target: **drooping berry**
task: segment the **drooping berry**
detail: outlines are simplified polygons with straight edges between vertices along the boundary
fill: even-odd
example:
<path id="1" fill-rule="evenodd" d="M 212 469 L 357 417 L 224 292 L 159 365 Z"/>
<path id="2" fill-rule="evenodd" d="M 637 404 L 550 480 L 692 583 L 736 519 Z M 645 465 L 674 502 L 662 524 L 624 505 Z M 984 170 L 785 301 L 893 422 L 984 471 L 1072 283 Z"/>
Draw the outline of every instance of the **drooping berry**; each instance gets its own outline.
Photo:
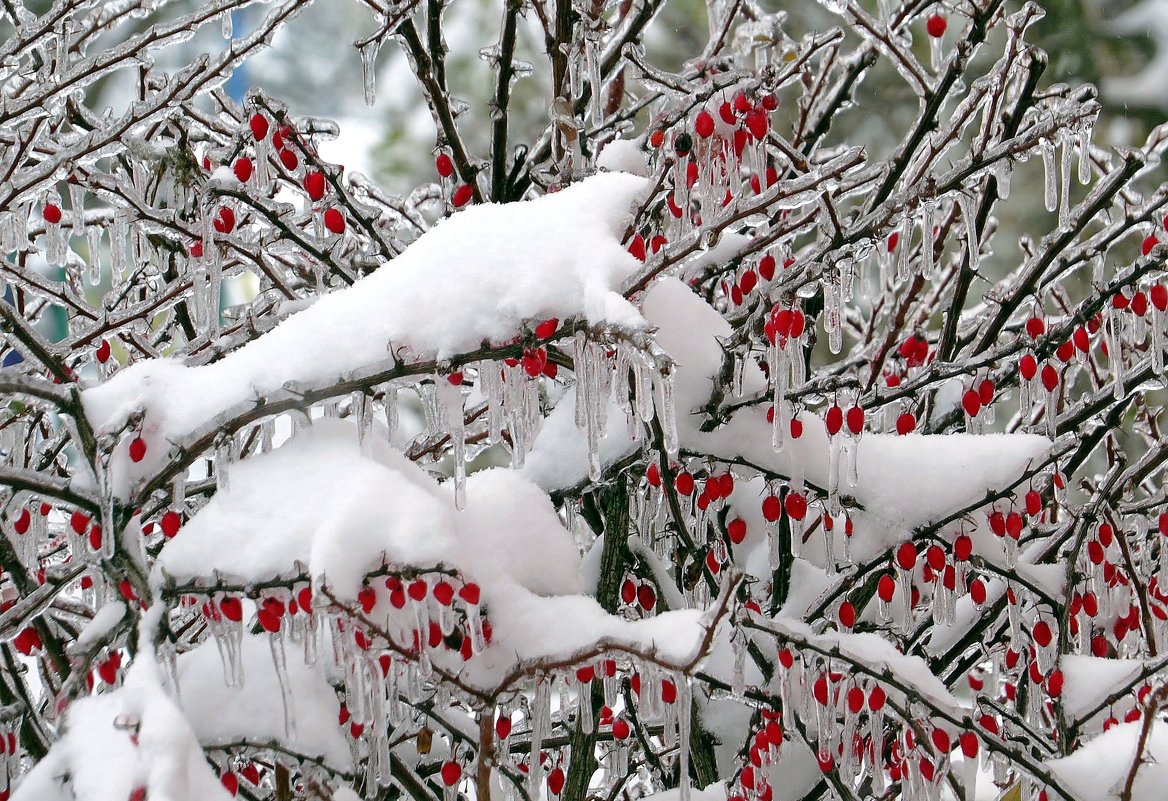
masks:
<path id="1" fill-rule="evenodd" d="M 42 213 L 45 222 L 55 225 L 61 222 L 62 218 L 62 211 L 58 205 L 51 203 L 46 203 L 43 208 Z"/>
<path id="2" fill-rule="evenodd" d="M 714 121 L 712 115 L 708 112 L 704 110 L 698 113 L 695 122 L 695 132 L 704 139 L 712 136 L 714 129 Z"/>
<path id="3" fill-rule="evenodd" d="M 435 168 L 441 178 L 450 178 L 454 173 L 454 165 L 450 156 L 444 152 L 440 152 L 435 159 Z"/>
<path id="4" fill-rule="evenodd" d="M 145 456 L 147 451 L 147 445 L 144 439 L 140 437 L 136 437 L 129 445 L 129 456 L 133 462 L 141 462 Z"/>
<path id="5" fill-rule="evenodd" d="M 472 200 L 474 192 L 472 187 L 468 184 L 461 184 L 455 189 L 451 199 L 452 205 L 456 208 L 460 208 L 468 203 Z"/>
<path id="6" fill-rule="evenodd" d="M 245 183 L 249 180 L 253 173 L 254 169 L 252 160 L 247 157 L 242 157 L 236 160 L 232 168 L 236 177 L 241 183 Z"/>
<path id="7" fill-rule="evenodd" d="M 303 184 L 306 192 L 311 200 L 318 201 L 324 197 L 326 189 L 326 181 L 323 173 L 316 170 L 309 170 L 304 177 Z"/>
<path id="8" fill-rule="evenodd" d="M 269 124 L 266 118 L 262 114 L 258 113 L 253 114 L 249 121 L 249 125 L 254 139 L 258 141 L 265 139 L 269 130 Z"/>
<path id="9" fill-rule="evenodd" d="M 330 208 L 324 211 L 323 220 L 326 229 L 331 233 L 335 235 L 339 235 L 344 233 L 346 226 L 345 218 L 341 212 L 335 208 Z"/>
<path id="10" fill-rule="evenodd" d="M 926 28 L 928 35 L 934 38 L 939 38 L 943 37 L 947 29 L 947 21 L 945 17 L 939 14 L 931 14 L 926 21 Z"/>

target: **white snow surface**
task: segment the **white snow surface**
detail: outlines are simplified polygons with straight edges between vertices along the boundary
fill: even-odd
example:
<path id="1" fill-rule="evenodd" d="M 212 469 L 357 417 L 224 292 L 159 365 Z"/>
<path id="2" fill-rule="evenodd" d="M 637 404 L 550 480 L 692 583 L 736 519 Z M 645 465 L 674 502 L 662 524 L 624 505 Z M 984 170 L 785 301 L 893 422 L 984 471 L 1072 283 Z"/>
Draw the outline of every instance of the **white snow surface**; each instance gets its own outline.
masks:
<path id="1" fill-rule="evenodd" d="M 456 513 L 449 482 L 442 485 L 382 441 L 369 459 L 361 455 L 356 427 L 349 422 L 325 419 L 273 452 L 248 459 L 232 468 L 230 487 L 218 493 L 160 552 L 151 579 L 159 586 L 168 576 L 180 581 L 219 576 L 243 583 L 294 575 L 303 566 L 317 584 L 325 581 L 338 598 L 355 599 L 365 575 L 387 562 L 396 567 L 455 568 L 467 580 L 479 582 L 494 634 L 492 646 L 465 665 L 467 679 L 489 689 L 519 661 L 572 655 L 601 641 L 617 648 L 654 648 L 662 658 L 682 663 L 692 657 L 704 635 L 707 621 L 700 610 L 677 610 L 636 622 L 607 614 L 595 600 L 582 594 L 581 556 L 546 494 L 511 470 L 491 469 L 468 477 L 466 509 Z M 384 596 L 370 616 L 384 621 L 392 612 Z M 435 652 L 433 659 L 454 659 L 454 655 Z"/>
<path id="2" fill-rule="evenodd" d="M 1046 762 L 1049 768 L 1075 796 L 1083 801 L 1097 801 L 1101 799 L 1118 798 L 1136 754 L 1142 721 L 1117 725 L 1096 737 L 1069 756 Z M 1135 779 L 1130 797 L 1132 801 L 1159 801 L 1164 798 L 1164 789 L 1168 784 L 1168 726 L 1159 721 L 1154 724 L 1147 741 L 1144 753 L 1145 761 L 1140 767 Z"/>
<path id="3" fill-rule="evenodd" d="M 225 745 L 244 739 L 253 742 L 275 741 L 298 753 L 321 757 L 326 764 L 339 770 L 352 770 L 352 755 L 338 722 L 339 701 L 324 676 L 323 659 L 312 665 L 306 665 L 298 646 L 285 641 L 287 672 L 292 705 L 293 731 L 285 733 L 284 704 L 267 635 L 244 635 L 240 647 L 243 683 L 233 688 L 226 684 L 221 660 L 214 641 L 209 639 L 193 650 L 178 657 L 177 664 L 179 700 L 190 726 L 204 747 Z"/>
<path id="4" fill-rule="evenodd" d="M 396 353 L 442 360 L 480 347 L 482 342 L 504 343 L 523 332 L 523 325 L 550 317 L 583 319 L 590 323 L 642 328 L 645 320 L 618 292 L 622 283 L 640 264 L 620 244 L 633 202 L 648 186 L 646 179 L 625 173 L 600 173 L 555 193 L 522 203 L 482 205 L 466 208 L 435 226 L 384 267 L 347 288 L 327 295 L 267 333 L 215 363 L 191 367 L 171 358 L 140 361 L 82 394 L 86 412 L 96 430 L 117 429 L 134 410 L 145 410 L 144 433 L 149 448 L 146 460 L 132 469 L 145 472 L 165 456 L 165 442 L 179 440 L 212 422 L 218 415 L 254 397 L 279 390 L 288 382 L 309 386 L 333 382 L 345 374 L 388 364 L 391 346 Z"/>
<path id="5" fill-rule="evenodd" d="M 841 492 L 852 495 L 860 506 L 850 512 L 858 535 L 853 541 L 853 558 L 862 560 L 899 541 L 909 539 L 914 528 L 932 523 L 1015 481 L 1029 465 L 1038 463 L 1049 453 L 1050 440 L 1036 435 L 1016 434 L 909 436 L 865 432 L 857 445 L 859 484 L 853 488 L 841 481 Z M 800 468 L 811 485 L 825 488 L 831 444 L 820 416 L 803 412 L 804 436 L 787 442 L 783 450 L 774 452 L 764 406 L 740 411 L 727 424 L 711 432 L 699 431 L 700 418 L 691 413 L 707 402 L 723 355 L 718 341 L 731 335 L 730 323 L 681 281 L 666 277 L 652 286 L 643 299 L 643 315 L 656 330 L 655 341 L 676 360 L 675 395 L 681 448 L 728 460 L 739 460 L 781 475 L 793 476 Z M 574 395 L 567 394 L 549 415 L 522 472 L 546 490 L 573 486 L 587 477 L 587 447 L 585 433 L 574 426 Z M 607 433 L 600 446 L 602 464 L 610 464 L 639 447 L 629 436 L 613 403 Z M 765 390 L 765 381 L 757 365 L 748 362 L 743 383 L 744 395 Z"/>
<path id="6" fill-rule="evenodd" d="M 64 733 L 47 754 L 20 783 L 13 801 L 125 801 L 136 787 L 145 786 L 151 799 L 174 801 L 229 801 L 231 797 L 211 770 L 187 719 L 159 682 L 157 663 L 141 655 L 127 672 L 123 688 L 76 701 L 67 712 Z M 137 746 L 131 740 L 132 730 L 123 724 L 139 723 Z M 60 781 L 67 773 L 69 782 Z"/>

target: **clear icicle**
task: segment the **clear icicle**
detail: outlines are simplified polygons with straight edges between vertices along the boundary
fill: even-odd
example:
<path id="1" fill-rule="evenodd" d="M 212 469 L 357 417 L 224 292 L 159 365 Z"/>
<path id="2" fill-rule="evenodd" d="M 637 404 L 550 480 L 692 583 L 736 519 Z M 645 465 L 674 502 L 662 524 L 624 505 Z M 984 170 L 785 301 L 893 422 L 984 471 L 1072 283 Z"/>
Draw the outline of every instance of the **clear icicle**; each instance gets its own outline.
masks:
<path id="1" fill-rule="evenodd" d="M 1060 174 L 1059 221 L 1059 228 L 1065 228 L 1069 225 L 1071 206 L 1070 200 L 1071 172 L 1071 164 L 1074 151 L 1074 146 L 1071 141 L 1070 137 L 1065 137 L 1062 143 Z"/>
<path id="2" fill-rule="evenodd" d="M 375 104 L 375 83 L 376 61 L 380 46 L 380 42 L 375 38 L 360 48 L 360 55 L 362 66 L 362 76 L 365 102 L 368 107 Z"/>
<path id="3" fill-rule="evenodd" d="M 961 212 L 963 224 L 965 231 L 965 238 L 967 249 L 969 266 L 972 271 L 977 272 L 979 265 L 980 247 L 979 236 L 976 229 L 976 218 L 973 207 L 973 202 L 970 196 L 961 192 L 958 196 L 958 204 Z"/>
<path id="4" fill-rule="evenodd" d="M 678 741 L 679 789 L 679 801 L 689 801 L 691 793 L 689 775 L 690 750 L 691 708 L 691 688 L 688 677 L 683 674 L 677 674 L 674 679 L 677 690 L 677 697 L 674 705 L 677 711 Z"/>
<path id="5" fill-rule="evenodd" d="M 529 768 L 527 778 L 527 790 L 530 798 L 539 798 L 543 772 L 540 766 L 539 757 L 547 733 L 550 713 L 549 703 L 550 681 L 547 676 L 542 675 L 536 678 L 534 695 L 531 701 L 531 728 L 529 758 Z"/>
<path id="6" fill-rule="evenodd" d="M 658 412 L 663 434 L 664 445 L 667 454 L 671 459 L 677 456 L 679 448 L 679 442 L 676 422 L 674 392 L 674 378 L 671 371 L 662 371 L 658 376 L 661 398 L 661 407 Z"/>
<path id="7" fill-rule="evenodd" d="M 932 277 L 935 267 L 934 210 L 932 204 L 927 203 L 923 205 L 921 222 L 922 232 L 922 249 L 923 263 L 922 274 L 927 279 Z"/>
<path id="8" fill-rule="evenodd" d="M 367 457 L 372 455 L 372 445 L 371 436 L 373 419 L 372 418 L 372 404 L 369 398 L 363 390 L 353 391 L 351 403 L 352 413 L 358 423 L 358 438 L 362 455 Z"/>
<path id="9" fill-rule="evenodd" d="M 216 438 L 215 449 L 215 474 L 218 492 L 228 492 L 230 467 L 234 459 L 234 436 L 223 432 Z"/>
<path id="10" fill-rule="evenodd" d="M 896 260 L 896 279 L 901 282 L 908 278 L 908 265 L 911 248 L 912 217 L 906 212 L 901 221 L 901 225 L 898 237 L 895 256 Z"/>
<path id="11" fill-rule="evenodd" d="M 1055 159 L 1055 150 L 1052 142 L 1044 140 L 1040 146 L 1042 160 L 1044 172 L 1044 204 L 1047 211 L 1052 212 L 1056 210 L 1058 203 L 1058 196 L 1057 175 Z"/>
<path id="12" fill-rule="evenodd" d="M 287 659 L 282 635 L 278 633 L 269 633 L 269 639 L 274 667 L 280 687 L 284 710 L 284 727 L 286 736 L 293 739 L 296 735 L 296 725 L 293 694 L 287 668 Z"/>
<path id="13" fill-rule="evenodd" d="M 100 257 L 101 227 L 94 225 L 87 229 L 85 233 L 88 251 L 87 258 L 87 279 L 91 286 L 95 286 L 100 283 L 102 275 L 102 269 Z"/>
<path id="14" fill-rule="evenodd" d="M 1079 130 L 1077 138 L 1078 162 L 1078 179 L 1081 184 L 1085 185 L 1089 183 L 1091 179 L 1090 148 L 1091 138 L 1091 126 L 1085 125 Z"/>
<path id="15" fill-rule="evenodd" d="M 1164 336 L 1165 314 L 1152 306 L 1148 313 L 1151 318 L 1151 349 L 1153 372 L 1161 378 L 1164 374 Z"/>
<path id="16" fill-rule="evenodd" d="M 457 509 L 462 510 L 465 506 L 466 455 L 463 397 L 462 385 L 455 385 L 441 377 L 436 377 L 437 396 L 440 402 L 444 426 L 449 433 L 452 445 L 455 504 Z"/>
<path id="17" fill-rule="evenodd" d="M 85 233 L 84 218 L 84 191 L 83 187 L 75 183 L 70 183 L 69 190 L 71 207 L 72 225 L 72 236 L 81 238 Z"/>
<path id="18" fill-rule="evenodd" d="M 233 11 L 226 11 L 221 18 L 221 29 L 222 37 L 226 39 L 231 39 L 233 36 Z"/>
<path id="19" fill-rule="evenodd" d="M 386 384 L 384 391 L 383 402 L 388 434 L 387 437 L 388 442 L 392 444 L 398 429 L 399 422 L 398 395 L 398 388 L 390 384 Z"/>
<path id="20" fill-rule="evenodd" d="M 930 63 L 933 73 L 940 72 L 943 62 L 942 39 L 939 37 L 929 35 L 929 41 Z"/>
<path id="21" fill-rule="evenodd" d="M 1001 159 L 994 164 L 994 176 L 996 180 L 998 197 L 1003 200 L 1007 199 L 1010 193 L 1012 174 L 1012 167 L 1008 159 Z"/>

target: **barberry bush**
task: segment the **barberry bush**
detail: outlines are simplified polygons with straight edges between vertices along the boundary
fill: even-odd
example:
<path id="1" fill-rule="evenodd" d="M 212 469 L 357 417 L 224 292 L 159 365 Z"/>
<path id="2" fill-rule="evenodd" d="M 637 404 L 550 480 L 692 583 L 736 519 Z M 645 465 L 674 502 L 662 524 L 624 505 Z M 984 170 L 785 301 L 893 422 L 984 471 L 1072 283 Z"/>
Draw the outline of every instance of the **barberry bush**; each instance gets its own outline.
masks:
<path id="1" fill-rule="evenodd" d="M 468 100 L 448 88 L 444 28 L 466 0 L 363 0 L 374 21 L 355 44 L 367 94 L 419 90 L 434 129 L 431 178 L 401 195 L 319 154 L 341 131 L 256 88 L 237 101 L 223 83 L 308 3 L 59 0 L 38 13 L 7 1 L 0 52 L 0 331 L 0 569 L 0 799 L 99 801 L 254 799 L 899 799 L 1149 799 L 1161 797 L 1168 757 L 1168 500 L 1161 416 L 1168 308 L 1163 245 L 1168 190 L 1157 183 L 1168 127 L 1121 151 L 1098 143 L 1095 89 L 1044 81 L 1047 56 L 1026 40 L 1043 9 L 996 0 L 823 1 L 828 27 L 813 32 L 751 0 L 708 0 L 708 39 L 697 53 L 671 53 L 665 0 L 506 0 L 481 52 L 491 81 Z M 405 53 L 417 87 L 374 85 L 382 48 Z M 210 55 L 185 56 L 253 4 L 264 14 Z M 128 101 L 102 109 L 111 85 L 133 87 Z"/>

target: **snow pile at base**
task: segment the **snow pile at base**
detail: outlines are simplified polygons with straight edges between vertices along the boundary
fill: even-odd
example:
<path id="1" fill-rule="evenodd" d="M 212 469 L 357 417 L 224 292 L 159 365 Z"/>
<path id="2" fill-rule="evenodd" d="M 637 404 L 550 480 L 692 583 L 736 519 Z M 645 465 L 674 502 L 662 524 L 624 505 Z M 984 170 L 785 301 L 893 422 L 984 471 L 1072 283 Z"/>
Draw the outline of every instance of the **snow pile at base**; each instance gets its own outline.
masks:
<path id="1" fill-rule="evenodd" d="M 602 642 L 617 649 L 654 650 L 660 658 L 679 664 L 692 658 L 705 633 L 706 618 L 697 610 L 678 610 L 633 623 L 611 615 L 583 592 L 580 553 L 547 496 L 512 470 L 486 470 L 467 478 L 467 508 L 456 514 L 452 491 L 382 442 L 375 444 L 371 458 L 362 457 L 355 426 L 346 421 L 322 420 L 276 451 L 249 459 L 232 467 L 229 489 L 219 492 L 159 553 L 151 579 L 155 585 L 219 578 L 236 583 L 289 579 L 306 569 L 321 603 L 321 582 L 342 601 L 356 598 L 365 575 L 388 563 L 390 570 L 455 568 L 465 580 L 478 582 L 493 630 L 493 644 L 465 666 L 467 679 L 487 688 L 521 661 L 570 655 Z M 383 596 L 370 618 L 383 621 L 393 613 Z"/>
<path id="2" fill-rule="evenodd" d="M 1119 797 L 1136 756 L 1137 746 L 1142 727 L 1142 721 L 1117 725 L 1091 740 L 1069 756 L 1046 763 L 1064 787 L 1082 801 L 1094 801 Z M 1135 778 L 1129 801 L 1161 801 L 1165 796 L 1164 788 L 1168 786 L 1168 726 L 1158 720 L 1150 731 L 1143 754 L 1144 759 Z"/>
<path id="3" fill-rule="evenodd" d="M 179 656 L 177 661 L 178 697 L 190 726 L 204 747 L 226 746 L 244 739 L 253 744 L 276 742 L 288 750 L 320 759 L 330 767 L 346 771 L 352 769 L 352 754 L 337 723 L 339 706 L 335 692 L 328 684 L 322 664 L 308 665 L 295 652 L 296 646 L 287 642 L 287 678 L 289 687 L 291 731 L 286 733 L 284 701 L 267 634 L 255 636 L 245 634 L 239 644 L 243 683 L 230 688 L 225 680 L 222 662 L 214 641 L 209 639 L 193 650 Z"/>
<path id="4" fill-rule="evenodd" d="M 306 386 L 333 382 L 346 373 L 387 364 L 394 356 L 444 359 L 479 348 L 484 341 L 501 344 L 522 333 L 524 324 L 553 316 L 641 329 L 645 321 L 617 290 L 640 263 L 620 245 L 633 202 L 648 186 L 646 179 L 624 173 L 602 173 L 538 199 L 514 204 L 486 204 L 459 211 L 413 242 L 400 256 L 350 287 L 324 296 L 265 335 L 214 363 L 190 368 L 175 360 L 160 359 L 138 362 L 82 394 L 86 411 L 96 431 L 118 427 L 134 410 L 145 409 L 147 429 L 158 442 L 181 439 L 232 407 L 256 396 L 281 389 L 289 381 Z"/>
<path id="5" fill-rule="evenodd" d="M 201 747 L 182 712 L 159 683 L 156 663 L 139 655 L 128 672 L 122 689 L 78 700 L 68 709 L 63 735 L 20 784 L 12 801 L 125 801 L 137 787 L 146 787 L 148 798 L 172 801 L 230 801 L 230 797 L 207 763 Z M 137 729 L 137 745 L 131 738 Z"/>

